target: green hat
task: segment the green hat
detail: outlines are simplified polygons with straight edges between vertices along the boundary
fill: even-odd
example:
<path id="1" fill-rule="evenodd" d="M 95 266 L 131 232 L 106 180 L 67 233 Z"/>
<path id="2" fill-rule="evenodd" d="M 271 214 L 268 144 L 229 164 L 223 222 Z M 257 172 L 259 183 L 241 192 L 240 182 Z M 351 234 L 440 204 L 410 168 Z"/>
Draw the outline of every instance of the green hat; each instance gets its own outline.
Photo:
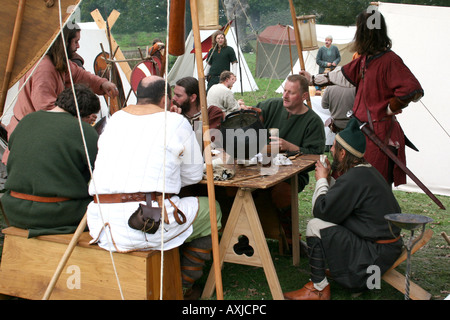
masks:
<path id="1" fill-rule="evenodd" d="M 345 129 L 337 134 L 336 139 L 346 150 L 358 158 L 362 158 L 364 155 L 366 147 L 366 139 L 359 127 L 357 120 L 353 118 L 351 118 L 348 123 Z"/>

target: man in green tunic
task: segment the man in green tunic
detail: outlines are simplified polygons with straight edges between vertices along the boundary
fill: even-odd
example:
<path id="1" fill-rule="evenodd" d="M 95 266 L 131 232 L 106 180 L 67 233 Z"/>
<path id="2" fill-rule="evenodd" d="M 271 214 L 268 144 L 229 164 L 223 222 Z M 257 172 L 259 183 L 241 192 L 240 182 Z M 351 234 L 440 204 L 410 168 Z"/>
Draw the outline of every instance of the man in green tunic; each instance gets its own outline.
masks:
<path id="1" fill-rule="evenodd" d="M 291 300 L 329 300 L 331 296 L 330 286 L 326 274 L 332 275 L 334 281 L 344 287 L 357 290 L 366 290 L 372 267 L 378 268 L 378 274 L 383 274 L 390 268 L 401 252 L 403 244 L 398 227 L 389 225 L 384 215 L 392 213 L 400 213 L 401 209 L 390 186 L 376 169 L 366 162 L 364 155 L 366 151 L 366 139 L 355 119 L 351 119 L 344 130 L 337 134 L 332 148 L 333 164 L 326 160 L 326 166 L 317 160 L 315 172 L 316 185 L 312 201 L 312 213 L 314 218 L 309 221 L 306 227 L 306 240 L 308 247 L 311 280 L 301 289 L 285 293 L 284 298 Z M 343 174 L 337 179 L 331 178 L 331 170 L 337 170 Z"/>
<path id="2" fill-rule="evenodd" d="M 20 228 L 29 230 L 29 237 L 47 234 L 71 233 L 75 231 L 86 211 L 87 206 L 92 200 L 88 192 L 88 182 L 90 178 L 90 172 L 89 167 L 93 166 L 97 153 L 97 146 L 98 134 L 92 126 L 81 120 L 89 161 L 87 158 L 78 120 L 72 88 L 67 88 L 57 97 L 55 109 L 47 111 L 42 110 L 29 114 L 21 120 L 9 139 L 10 154 L 7 166 L 8 178 L 5 185 L 7 190 L 2 198 L 4 211 L 10 225 Z M 75 85 L 76 94 L 81 118 L 87 118 L 92 114 L 98 113 L 100 109 L 100 103 L 98 98 L 90 89 L 83 85 Z"/>
<path id="3" fill-rule="evenodd" d="M 264 128 L 279 128 L 279 137 L 271 137 L 270 145 L 272 149 L 277 148 L 282 152 L 295 152 L 299 151 L 303 154 L 323 154 L 325 146 L 325 136 L 324 125 L 320 117 L 303 102 L 308 99 L 309 89 L 307 78 L 299 75 L 290 75 L 286 81 L 282 98 L 272 98 L 257 104 L 256 107 L 262 110 L 261 114 L 263 119 Z M 291 234 L 291 188 L 288 179 L 269 189 L 273 203 L 276 207 L 280 215 L 280 219 L 286 234 L 288 241 Z M 298 189 L 300 193 L 309 182 L 309 176 L 307 171 L 298 175 Z"/>

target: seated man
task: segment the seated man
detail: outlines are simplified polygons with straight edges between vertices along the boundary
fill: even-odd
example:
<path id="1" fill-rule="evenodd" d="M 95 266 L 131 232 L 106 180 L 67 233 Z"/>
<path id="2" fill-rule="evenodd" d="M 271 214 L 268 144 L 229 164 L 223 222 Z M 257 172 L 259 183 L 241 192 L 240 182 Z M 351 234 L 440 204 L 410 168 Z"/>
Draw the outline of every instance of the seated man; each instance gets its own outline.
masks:
<path id="1" fill-rule="evenodd" d="M 295 152 L 299 151 L 303 154 L 323 154 L 325 146 L 325 134 L 323 122 L 317 114 L 304 103 L 309 94 L 308 80 L 304 77 L 299 75 L 290 75 L 286 82 L 282 98 L 272 98 L 257 104 L 255 108 L 260 108 L 263 122 L 265 128 L 279 128 L 279 137 L 270 137 L 270 144 L 272 149 L 276 149 L 282 152 Z M 280 213 L 280 219 L 287 237 L 289 238 L 291 234 L 291 189 L 289 180 L 270 188 L 272 201 Z M 300 193 L 309 182 L 309 174 L 306 172 L 298 175 L 298 190 Z"/>
<path id="2" fill-rule="evenodd" d="M 91 235 L 102 248 L 113 251 L 126 252 L 136 250 L 167 250 L 183 245 L 181 249 L 181 259 L 183 286 L 186 290 L 191 290 L 194 281 L 202 275 L 203 261 L 209 259 L 212 245 L 208 197 L 178 197 L 181 187 L 198 183 L 203 177 L 203 157 L 192 128 L 183 116 L 173 112 L 165 112 L 165 108 L 170 106 L 170 89 L 165 97 L 165 80 L 158 76 L 149 76 L 140 81 L 137 91 L 137 105 L 131 105 L 115 113 L 110 119 L 98 142 L 99 150 L 95 165 L 90 192 L 95 200 L 88 205 L 87 220 Z M 151 233 L 136 229 L 130 225 L 130 218 L 140 206 L 146 203 L 148 207 L 157 207 L 160 214 L 163 201 L 166 214 L 153 222 L 161 222 L 158 228 Z M 220 228 L 221 211 L 217 203 L 218 228 Z M 165 200 L 161 199 L 164 192 Z"/>
<path id="3" fill-rule="evenodd" d="M 188 119 L 194 129 L 194 123 L 197 121 L 201 121 L 201 110 L 198 80 L 193 77 L 186 77 L 177 81 L 174 90 L 173 102 L 174 106 L 171 110 L 180 113 Z M 225 115 L 223 111 L 217 106 L 209 106 L 208 109 L 209 129 L 217 129 L 220 127 L 222 119 L 224 119 Z"/>
<path id="4" fill-rule="evenodd" d="M 371 273 L 367 271 L 369 266 L 377 266 L 380 270 L 380 275 L 384 274 L 399 256 L 402 249 L 402 242 L 399 228 L 392 226 L 392 232 L 384 215 L 392 213 L 401 213 L 400 208 L 390 187 L 379 172 L 364 160 L 364 155 L 366 144 L 366 140 L 355 119 L 351 119 L 346 128 L 337 135 L 332 149 L 333 161 L 332 167 L 327 159 L 326 167 L 318 160 L 315 175 L 317 181 L 313 198 L 313 208 L 312 213 L 314 217 L 307 225 L 306 233 L 311 274 L 311 281 L 301 289 L 283 294 L 287 300 L 330 300 L 330 286 L 327 280 L 325 268 L 327 263 L 331 275 L 335 281 L 345 287 L 360 290 L 366 286 L 367 279 Z M 343 173 L 336 181 L 330 175 L 330 169 L 335 169 Z"/>
<path id="5" fill-rule="evenodd" d="M 231 89 L 236 81 L 236 76 L 232 72 L 228 71 L 223 71 L 220 76 L 218 84 L 213 85 L 210 89 L 207 94 L 207 106 L 216 106 L 220 108 L 226 115 L 232 112 L 237 111 L 241 109 L 246 109 L 245 104 L 242 99 L 238 100 L 235 99 L 234 94 Z"/>
<path id="6" fill-rule="evenodd" d="M 7 165 L 8 177 L 5 186 L 7 190 L 2 198 L 2 203 L 7 217 L 11 226 L 29 230 L 29 237 L 47 234 L 73 233 L 84 216 L 87 206 L 92 199 L 88 192 L 88 183 L 91 177 L 89 167 L 93 166 L 96 157 L 98 135 L 94 128 L 85 122 L 81 122 L 89 156 L 89 162 L 86 156 L 73 96 L 72 88 L 67 88 L 59 95 L 55 103 L 56 107 L 48 111 L 42 110 L 28 114 L 18 124 L 11 136 L 9 141 L 10 155 Z M 82 85 L 75 85 L 75 89 L 81 118 L 85 118 L 100 111 L 100 103 L 98 97 L 88 88 Z"/>

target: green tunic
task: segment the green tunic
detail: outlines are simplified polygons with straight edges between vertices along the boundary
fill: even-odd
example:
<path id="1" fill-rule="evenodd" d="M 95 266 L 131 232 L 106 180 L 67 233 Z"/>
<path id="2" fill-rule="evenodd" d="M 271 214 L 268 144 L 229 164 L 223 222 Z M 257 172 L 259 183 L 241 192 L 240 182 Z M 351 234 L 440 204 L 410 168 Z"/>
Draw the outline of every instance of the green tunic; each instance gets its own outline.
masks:
<path id="1" fill-rule="evenodd" d="M 279 137 L 300 147 L 300 151 L 304 154 L 323 154 L 325 146 L 325 136 L 324 125 L 320 117 L 310 108 L 306 113 L 299 115 L 290 115 L 284 107 L 282 98 L 272 98 L 256 104 L 256 107 L 262 109 L 262 115 L 265 128 L 279 128 Z M 304 186 L 309 183 L 309 177 L 307 172 L 299 174 L 299 191 L 303 190 Z"/>
<path id="2" fill-rule="evenodd" d="M 9 142 L 10 154 L 7 165 L 8 178 L 5 186 L 7 190 L 1 200 L 10 225 L 29 230 L 29 238 L 44 234 L 51 234 L 70 233 L 74 232 L 85 213 L 87 206 L 92 199 L 88 192 L 88 182 L 90 178 L 90 174 L 80 130 L 78 119 L 67 113 L 58 113 L 43 111 L 38 111 L 28 115 L 22 119 L 11 136 Z M 87 123 L 82 122 L 83 129 L 91 164 L 94 164 L 97 152 L 97 145 L 98 135 L 94 128 Z M 74 200 L 52 203 L 47 203 L 18 199 L 10 195 L 11 190 L 22 193 L 47 197 L 67 197 Z"/>
<path id="3" fill-rule="evenodd" d="M 221 73 L 226 70 L 230 72 L 230 64 L 237 63 L 237 60 L 235 52 L 233 48 L 229 46 L 218 49 L 210 49 L 208 56 L 208 62 L 211 66 L 209 73 L 209 77 L 207 89 L 209 89 L 213 85 L 219 83 L 219 78 Z"/>

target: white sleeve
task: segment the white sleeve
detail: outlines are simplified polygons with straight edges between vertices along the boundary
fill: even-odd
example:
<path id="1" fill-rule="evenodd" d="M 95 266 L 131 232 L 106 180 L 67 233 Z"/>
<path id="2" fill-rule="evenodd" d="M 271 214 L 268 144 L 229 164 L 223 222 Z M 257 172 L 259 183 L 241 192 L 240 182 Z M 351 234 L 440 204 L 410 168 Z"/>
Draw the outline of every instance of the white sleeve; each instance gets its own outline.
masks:
<path id="1" fill-rule="evenodd" d="M 238 63 L 236 62 L 234 63 L 232 63 L 231 66 L 231 71 L 237 78 L 238 67 Z"/>
<path id="2" fill-rule="evenodd" d="M 201 149 L 197 140 L 194 132 L 188 122 L 186 122 L 182 129 L 179 133 L 181 137 L 187 137 L 183 142 L 184 149 L 181 155 L 180 153 L 181 163 L 180 175 L 181 177 L 181 187 L 198 183 L 202 179 L 203 175 L 203 158 Z"/>
<path id="3" fill-rule="evenodd" d="M 204 73 L 204 74 L 206 77 L 209 73 L 209 71 L 211 67 L 211 65 L 207 63 Z"/>
<path id="4" fill-rule="evenodd" d="M 234 95 L 232 91 L 228 89 L 227 88 L 228 92 L 226 94 L 225 99 L 225 103 L 224 108 L 226 112 L 230 112 L 239 110 L 240 108 L 238 101 L 234 98 Z"/>
<path id="5" fill-rule="evenodd" d="M 329 181 L 325 178 L 322 178 L 317 181 L 316 183 L 315 190 L 313 194 L 312 201 L 312 212 L 313 212 L 315 204 L 316 201 L 319 196 L 327 193 L 330 187 L 334 185 L 335 181 L 335 180 L 332 176 L 330 179 L 330 183 L 327 182 Z"/>

